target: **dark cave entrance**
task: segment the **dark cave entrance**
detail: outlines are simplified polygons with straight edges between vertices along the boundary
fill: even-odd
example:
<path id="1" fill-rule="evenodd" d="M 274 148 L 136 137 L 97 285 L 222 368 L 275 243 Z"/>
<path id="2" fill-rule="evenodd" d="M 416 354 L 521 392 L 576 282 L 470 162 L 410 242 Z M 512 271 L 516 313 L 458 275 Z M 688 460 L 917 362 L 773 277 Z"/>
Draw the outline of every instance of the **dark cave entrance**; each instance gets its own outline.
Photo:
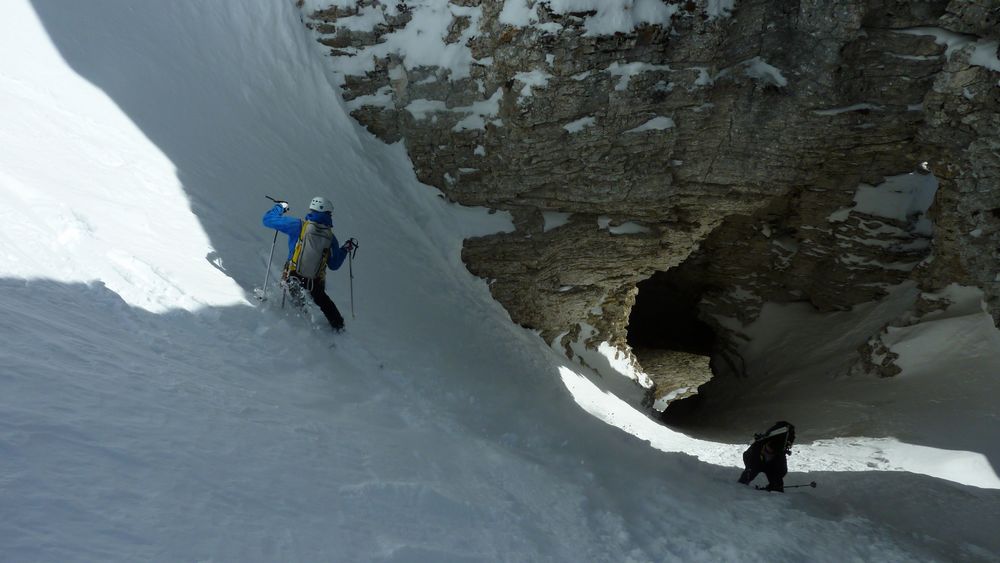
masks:
<path id="1" fill-rule="evenodd" d="M 716 376 L 714 363 L 718 358 L 719 338 L 713 327 L 701 319 L 700 305 L 703 297 L 715 289 L 704 281 L 708 277 L 706 265 L 690 260 L 665 272 L 657 272 L 637 285 L 638 292 L 630 314 L 626 341 L 645 372 L 652 378 L 655 386 L 647 398 L 647 404 L 664 424 L 678 428 L 684 427 L 697 412 L 703 401 L 706 384 Z M 682 388 L 688 389 L 664 405 L 659 401 L 664 394 L 669 395 Z"/>
<path id="2" fill-rule="evenodd" d="M 637 284 L 638 291 L 635 303 L 631 311 L 627 331 L 627 342 L 642 363 L 642 354 L 655 351 L 676 351 L 705 356 L 711 356 L 716 340 L 715 331 L 699 318 L 698 306 L 706 288 L 698 283 L 694 283 L 680 272 L 678 267 L 665 272 L 658 272 L 649 278 Z"/>
<path id="3" fill-rule="evenodd" d="M 717 362 L 726 360 L 716 329 L 700 317 L 702 298 L 718 289 L 704 281 L 709 277 L 707 265 L 697 257 L 667 271 L 659 272 L 637 284 L 637 296 L 629 318 L 627 341 L 642 368 L 652 379 L 655 385 L 644 404 L 652 409 L 652 414 L 666 425 L 686 432 L 690 425 L 697 423 L 706 395 L 717 381 Z"/>
<path id="4" fill-rule="evenodd" d="M 642 368 L 653 380 L 654 386 L 649 392 L 644 403 L 656 412 L 661 412 L 661 420 L 668 421 L 664 416 L 668 411 L 678 411 L 672 405 L 684 403 L 682 411 L 700 402 L 699 389 L 713 377 L 714 371 L 711 366 L 711 359 L 717 347 L 718 338 L 713 328 L 701 319 L 699 308 L 702 298 L 710 288 L 703 281 L 703 269 L 686 264 L 654 275 L 637 285 L 638 292 L 630 316 L 627 332 L 627 342 Z"/>

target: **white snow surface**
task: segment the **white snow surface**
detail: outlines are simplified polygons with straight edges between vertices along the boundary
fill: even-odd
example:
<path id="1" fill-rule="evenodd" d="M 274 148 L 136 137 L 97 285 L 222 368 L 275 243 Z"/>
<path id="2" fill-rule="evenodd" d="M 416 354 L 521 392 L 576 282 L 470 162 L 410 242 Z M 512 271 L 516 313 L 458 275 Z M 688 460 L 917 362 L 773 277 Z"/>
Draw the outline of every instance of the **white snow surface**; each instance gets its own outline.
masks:
<path id="1" fill-rule="evenodd" d="M 569 223 L 572 213 L 564 212 L 559 212 L 547 211 L 543 213 L 543 232 L 547 232 L 565 225 Z"/>
<path id="2" fill-rule="evenodd" d="M 638 126 L 632 129 L 625 131 L 626 134 L 643 132 L 648 131 L 661 131 L 673 128 L 675 124 L 674 120 L 669 117 L 659 116 L 649 120 Z"/>
<path id="3" fill-rule="evenodd" d="M 911 218 L 925 214 L 933 203 L 938 186 L 938 182 L 935 176 L 909 173 L 889 177 L 882 183 L 876 186 L 862 184 L 856 193 L 854 211 L 905 222 Z"/>
<path id="4" fill-rule="evenodd" d="M 744 72 L 748 77 L 761 82 L 779 87 L 787 86 L 788 82 L 779 69 L 763 60 L 761 57 L 757 56 L 743 63 L 745 65 Z"/>
<path id="5" fill-rule="evenodd" d="M 884 107 L 873 104 L 867 103 L 860 103 L 849 106 L 820 110 L 814 110 L 813 113 L 817 115 L 827 116 L 838 115 L 846 113 L 865 110 L 874 111 L 883 111 Z"/>
<path id="6" fill-rule="evenodd" d="M 572 134 L 581 132 L 585 129 L 596 125 L 596 117 L 592 116 L 586 116 L 563 125 L 563 129 Z"/>
<path id="7" fill-rule="evenodd" d="M 628 33 L 642 25 L 660 25 L 669 26 L 671 17 L 678 11 L 677 6 L 663 3 L 659 0 L 505 0 L 500 16 L 501 23 L 521 27 L 527 27 L 537 23 L 536 5 L 545 3 L 555 14 L 588 13 L 584 18 L 585 36 L 610 35 L 616 33 Z"/>
<path id="8" fill-rule="evenodd" d="M 445 0 L 409 0 L 405 3 L 399 2 L 376 3 L 372 6 L 363 8 L 359 15 L 336 20 L 335 26 L 358 32 L 369 32 L 384 21 L 382 14 L 396 15 L 404 9 L 411 15 L 408 23 L 404 26 L 381 36 L 378 43 L 365 47 L 348 49 L 348 55 L 337 57 L 338 80 L 344 75 L 362 75 L 366 72 L 374 70 L 374 61 L 391 55 L 397 58 L 408 69 L 423 67 L 439 67 L 447 70 L 448 79 L 457 80 L 469 77 L 471 66 L 478 62 L 473 57 L 467 42 L 479 33 L 479 22 L 482 16 L 482 7 L 461 6 Z M 356 7 L 356 0 L 338 0 L 334 2 L 325 2 L 321 0 L 309 0 L 308 4 L 303 6 L 302 12 L 307 15 L 331 5 L 342 7 Z M 455 16 L 468 18 L 469 25 L 463 29 L 456 41 L 449 41 L 449 28 Z"/>
<path id="9" fill-rule="evenodd" d="M 496 124 L 500 122 L 495 118 L 499 111 L 499 103 L 502 97 L 502 91 L 498 89 L 488 99 L 475 101 L 470 106 L 448 107 L 445 102 L 438 100 L 429 100 L 423 98 L 412 100 L 405 108 L 416 120 L 435 120 L 438 113 L 451 113 L 465 115 L 453 126 L 452 130 L 458 132 L 466 130 L 485 130 L 487 119 Z M 353 100 L 345 105 L 353 110 Z"/>
<path id="10" fill-rule="evenodd" d="M 725 18 L 730 17 L 735 5 L 735 0 L 707 0 L 706 5 L 706 13 L 710 19 Z"/>
<path id="11" fill-rule="evenodd" d="M 607 229 L 610 233 L 615 235 L 647 233 L 651 231 L 648 227 L 632 221 L 626 221 L 618 224 L 612 225 L 613 219 L 608 216 L 599 216 L 597 219 L 599 229 Z"/>
<path id="12" fill-rule="evenodd" d="M 863 437 L 816 441 L 811 449 L 797 453 L 796 463 L 809 463 L 829 445 L 859 447 L 840 454 L 844 463 L 868 447 L 871 454 L 859 456 L 856 460 L 877 469 L 918 472 L 983 487 L 1000 488 L 995 466 L 1000 455 L 993 422 L 997 416 L 995 398 L 1000 389 L 1000 336 L 981 304 L 982 292 L 971 288 L 952 287 L 928 298 L 952 303 L 945 312 L 929 315 L 913 326 L 889 329 L 884 341 L 899 357 L 898 363 L 904 372 L 892 378 L 877 379 L 848 373 L 856 357 L 846 352 L 857 348 L 889 321 L 900 317 L 913 303 L 918 293 L 909 283 L 893 289 L 884 301 L 857 306 L 854 310 L 822 315 L 806 304 L 766 304 L 757 320 L 745 327 L 736 322 L 730 327 L 749 339 L 740 353 L 755 370 L 751 377 L 716 394 L 712 400 L 731 406 L 712 425 L 745 423 L 780 405 L 792 420 L 807 421 L 810 429 Z"/>
<path id="13" fill-rule="evenodd" d="M 996 72 L 1000 72 L 1000 55 L 997 54 L 1000 52 L 1000 40 L 981 40 L 977 42 L 976 47 L 969 60 L 970 64 L 983 67 Z"/>
<path id="14" fill-rule="evenodd" d="M 658 65 L 642 62 L 621 63 L 617 62 L 613 62 L 606 70 L 610 75 L 620 78 L 615 87 L 615 91 L 624 91 L 627 89 L 632 77 L 640 74 L 644 72 L 657 71 L 671 71 L 669 65 Z"/>
<path id="15" fill-rule="evenodd" d="M 852 408 L 803 415 L 789 483 L 818 480 L 821 487 L 768 495 L 735 484 L 746 437 L 774 421 L 776 409 L 746 419 L 719 442 L 692 438 L 658 424 L 632 405 L 638 386 L 570 361 L 511 320 L 461 261 L 462 239 L 511 229 L 510 215 L 454 206 L 417 181 L 403 146 L 380 144 L 350 119 L 331 81 L 327 61 L 290 3 L 255 0 L 204 2 L 9 0 L 0 5 L 0 221 L 0 552 L 4 561 L 689 561 L 996 560 L 1000 497 L 988 468 L 996 462 L 996 430 L 973 425 L 996 413 L 994 329 L 981 312 L 938 319 L 915 336 L 922 350 L 947 343 L 949 351 L 913 362 L 922 372 L 898 381 L 921 382 L 934 392 L 892 418 L 899 432 L 875 435 L 860 420 L 852 437 L 808 443 L 809 428 Z M 333 336 L 312 309 L 304 317 L 280 307 L 273 274 L 288 247 L 279 235 L 267 302 L 256 307 L 248 297 L 263 281 L 274 234 L 260 225 L 266 194 L 288 200 L 297 215 L 314 194 L 332 199 L 337 236 L 359 238 L 362 248 L 350 266 L 329 274 L 327 290 L 348 318 L 348 333 Z M 913 421 L 923 414 L 956 437 L 946 447 Z M 790 334 L 828 329 L 819 318 L 799 317 Z M 638 1 L 621 25 L 662 13 Z M 785 404 L 790 419 L 809 410 L 809 400 Z M 421 7 L 451 11 L 465 8 L 427 0 Z M 863 380 L 854 387 L 890 387 L 898 382 Z M 941 381 L 937 375 L 951 366 L 963 379 Z M 438 41 L 438 21 L 417 26 Z M 892 346 L 910 358 L 904 334 Z M 786 360 L 805 360 L 799 346 Z"/>
<path id="16" fill-rule="evenodd" d="M 971 45 L 971 51 L 969 55 L 969 64 L 983 67 L 996 72 L 1000 72 L 1000 60 L 997 49 L 1000 45 L 1000 40 L 994 40 L 987 38 L 978 38 L 973 35 L 962 34 L 941 28 L 933 27 L 917 27 L 896 31 L 900 33 L 914 35 L 925 35 L 934 37 L 936 43 L 946 47 L 945 56 L 949 59 L 957 52 L 964 50 Z"/>
<path id="17" fill-rule="evenodd" d="M 931 174 L 908 173 L 888 177 L 881 183 L 875 186 L 861 183 L 855 193 L 853 207 L 839 209 L 828 216 L 827 220 L 833 223 L 846 221 L 855 211 L 870 216 L 890 219 L 906 224 L 906 231 L 892 225 L 885 225 L 870 232 L 880 239 L 883 235 L 902 234 L 920 234 L 928 237 L 933 234 L 933 223 L 926 215 L 933 203 L 939 184 L 937 178 Z M 888 246 L 895 243 L 890 240 L 874 239 L 867 242 Z"/>
<path id="18" fill-rule="evenodd" d="M 519 101 L 524 99 L 533 95 L 533 88 L 543 88 L 547 86 L 548 82 L 552 75 L 542 70 L 537 69 L 530 71 L 519 72 L 515 74 L 514 79 L 524 84 L 520 91 L 519 97 Z"/>
<path id="19" fill-rule="evenodd" d="M 526 27 L 537 21 L 537 15 L 530 0 L 505 0 L 503 7 L 499 15 L 499 19 L 500 23 L 510 25 L 517 27 Z"/>

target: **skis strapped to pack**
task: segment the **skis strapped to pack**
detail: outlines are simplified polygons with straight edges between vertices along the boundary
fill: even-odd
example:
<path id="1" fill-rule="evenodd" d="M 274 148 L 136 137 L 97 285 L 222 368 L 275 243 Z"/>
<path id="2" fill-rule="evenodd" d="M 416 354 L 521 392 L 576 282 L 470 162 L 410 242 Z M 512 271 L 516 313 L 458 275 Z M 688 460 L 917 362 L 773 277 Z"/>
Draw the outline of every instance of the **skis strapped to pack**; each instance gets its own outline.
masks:
<path id="1" fill-rule="evenodd" d="M 779 421 L 766 432 L 754 435 L 754 444 L 762 442 L 774 441 L 775 442 L 782 441 L 782 448 L 786 453 L 790 453 L 791 447 L 795 439 L 795 429 L 793 425 L 785 421 Z"/>

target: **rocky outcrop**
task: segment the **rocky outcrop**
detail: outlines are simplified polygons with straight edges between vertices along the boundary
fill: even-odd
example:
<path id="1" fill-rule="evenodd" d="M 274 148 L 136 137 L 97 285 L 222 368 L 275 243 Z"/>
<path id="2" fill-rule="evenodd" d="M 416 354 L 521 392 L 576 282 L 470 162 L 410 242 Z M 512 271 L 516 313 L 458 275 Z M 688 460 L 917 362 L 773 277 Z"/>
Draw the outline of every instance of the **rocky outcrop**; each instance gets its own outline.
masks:
<path id="1" fill-rule="evenodd" d="M 710 361 L 708 356 L 677 351 L 656 349 L 648 350 L 636 349 L 636 355 L 642 358 L 642 366 L 651 376 L 653 385 L 649 389 L 644 402 L 645 406 L 661 412 L 673 401 L 684 399 L 695 395 L 699 387 L 711 379 Z"/>
<path id="2" fill-rule="evenodd" d="M 628 347 L 628 323 L 641 282 L 668 272 L 698 288 L 701 318 L 717 331 L 715 354 L 728 371 L 746 374 L 738 356 L 739 326 L 752 321 L 765 301 L 808 301 L 821 310 L 840 310 L 881 297 L 889 287 L 914 279 L 928 292 L 955 282 L 982 288 L 994 316 L 1000 319 L 1000 289 L 995 268 L 1000 229 L 1000 68 L 996 55 L 1000 9 L 974 0 L 793 2 L 649 0 L 609 19 L 606 8 L 575 12 L 557 9 L 545 0 L 429 0 L 402 3 L 360 0 L 353 5 L 308 13 L 308 22 L 330 51 L 353 116 L 388 143 L 403 139 L 419 179 L 463 204 L 509 210 L 515 219 L 515 232 L 466 241 L 463 257 L 471 271 L 485 278 L 514 321 L 540 331 L 545 339 L 577 339 L 582 323 L 598 329 L 592 340 Z M 658 396 L 696 384 L 695 378 L 670 379 L 693 364 L 657 349 L 637 357 L 660 373 Z M 925 160 L 941 183 L 935 198 L 932 177 L 912 173 Z"/>

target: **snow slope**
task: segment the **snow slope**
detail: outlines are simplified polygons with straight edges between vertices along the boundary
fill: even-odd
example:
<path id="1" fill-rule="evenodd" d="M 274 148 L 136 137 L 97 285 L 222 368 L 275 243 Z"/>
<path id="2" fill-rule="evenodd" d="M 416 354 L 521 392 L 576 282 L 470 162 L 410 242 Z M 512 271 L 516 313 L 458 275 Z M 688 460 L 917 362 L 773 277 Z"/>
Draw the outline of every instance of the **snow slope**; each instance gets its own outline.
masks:
<path id="1" fill-rule="evenodd" d="M 416 180 L 402 146 L 385 147 L 355 126 L 327 79 L 325 63 L 288 2 L 233 0 L 204 3 L 94 0 L 86 3 L 9 0 L 0 6 L 0 286 L 0 546 L 3 561 L 570 561 L 991 560 L 1000 550 L 998 492 L 915 475 L 887 472 L 792 474 L 788 482 L 818 480 L 822 487 L 769 496 L 735 485 L 736 470 L 664 450 L 687 451 L 736 465 L 741 445 L 704 443 L 665 430 L 603 392 L 605 380 L 566 362 L 529 332 L 513 327 L 482 281 L 469 276 L 459 259 L 462 238 L 510 228 L 509 217 L 450 205 Z M 256 308 L 246 298 L 262 282 L 272 235 L 259 225 L 267 194 L 289 200 L 297 213 L 313 194 L 332 198 L 338 235 L 359 237 L 362 247 L 354 266 L 357 319 L 350 318 L 348 271 L 332 272 L 328 291 L 348 316 L 349 332 L 335 338 L 314 318 L 301 318 L 271 302 Z M 640 434 L 642 440 L 581 410 L 574 395 L 593 413 Z"/>

